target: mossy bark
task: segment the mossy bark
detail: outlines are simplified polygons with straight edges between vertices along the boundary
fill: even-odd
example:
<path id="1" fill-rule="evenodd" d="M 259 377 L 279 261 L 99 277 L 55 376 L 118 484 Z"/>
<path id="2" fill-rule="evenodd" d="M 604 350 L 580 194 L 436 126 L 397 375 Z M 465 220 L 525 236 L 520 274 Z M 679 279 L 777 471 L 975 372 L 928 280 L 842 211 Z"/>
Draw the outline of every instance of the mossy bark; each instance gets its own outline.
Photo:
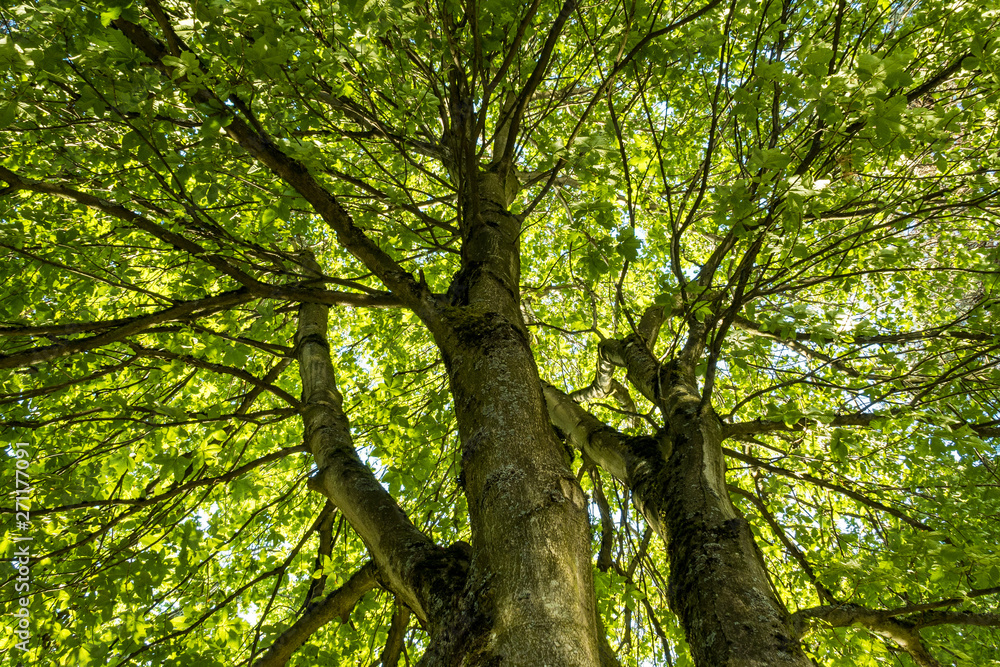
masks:
<path id="1" fill-rule="evenodd" d="M 448 370 L 462 444 L 462 483 L 468 502 L 472 531 L 471 584 L 476 596 L 474 607 L 483 641 L 458 664 L 501 666 L 546 665 L 553 667 L 587 667 L 600 665 L 586 498 L 569 467 L 566 454 L 549 421 L 534 359 L 520 312 L 518 286 L 520 221 L 506 210 L 507 189 L 502 175 L 485 173 L 477 183 L 478 201 L 467 203 L 463 233 L 462 268 L 451 287 L 450 302 L 434 332 Z"/>
<path id="2" fill-rule="evenodd" d="M 774 592 L 749 525 L 731 503 L 725 484 L 725 473 L 718 418 L 708 409 L 699 409 L 699 396 L 688 394 L 677 401 L 668 417 L 668 429 L 662 437 L 671 439 L 670 456 L 650 480 L 637 480 L 635 491 L 643 497 L 648 514 L 655 514 L 668 550 L 670 566 L 668 597 L 672 610 L 679 616 L 696 664 L 700 667 L 804 667 L 811 664 L 799 645 L 788 614 Z M 681 386 L 676 393 L 688 393 Z"/>
<path id="3" fill-rule="evenodd" d="M 303 389 L 301 408 L 306 441 L 319 470 L 309 486 L 324 494 L 341 512 L 365 543 L 377 567 L 381 582 L 412 610 L 432 633 L 453 605 L 458 593 L 463 587 L 468 565 L 468 558 L 459 551 L 438 546 L 414 526 L 395 500 L 379 482 L 355 450 L 347 416 L 344 412 L 327 341 L 328 314 L 329 306 L 306 302 L 300 306 L 295 348 Z M 304 256 L 303 263 L 318 270 L 311 256 Z"/>
<path id="4" fill-rule="evenodd" d="M 667 546 L 670 566 L 668 598 L 685 631 L 692 655 L 698 667 L 804 667 L 811 664 L 799 645 L 790 617 L 773 590 L 749 525 L 733 505 L 727 493 L 720 421 L 698 393 L 691 370 L 676 363 L 660 364 L 637 335 L 621 341 L 608 341 L 601 346 L 602 355 L 616 365 L 627 367 L 628 378 L 637 389 L 659 407 L 665 425 L 655 436 L 630 438 L 607 427 L 554 387 L 544 387 L 550 417 L 589 457 L 625 483 L 646 520 Z"/>

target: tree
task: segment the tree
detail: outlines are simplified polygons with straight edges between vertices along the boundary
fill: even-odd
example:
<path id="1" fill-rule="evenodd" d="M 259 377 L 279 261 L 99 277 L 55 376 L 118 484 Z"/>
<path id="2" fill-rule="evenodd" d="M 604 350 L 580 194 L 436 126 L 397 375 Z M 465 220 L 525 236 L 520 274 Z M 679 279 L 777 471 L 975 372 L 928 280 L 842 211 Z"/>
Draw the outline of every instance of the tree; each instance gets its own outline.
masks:
<path id="1" fill-rule="evenodd" d="M 20 536 L 31 535 L 29 641 L 5 627 L 4 649 L 27 664 L 430 665 L 996 665 L 1000 566 L 998 194 L 998 9 L 995 3 L 793 2 L 450 2 L 254 0 L 36 2 L 2 8 L 1 166 L 3 493 L 21 487 L 15 458 L 29 452 L 30 518 L 17 515 L 23 496 L 2 509 Z M 2 600 L 13 614 L 17 571 L 5 571 Z"/>

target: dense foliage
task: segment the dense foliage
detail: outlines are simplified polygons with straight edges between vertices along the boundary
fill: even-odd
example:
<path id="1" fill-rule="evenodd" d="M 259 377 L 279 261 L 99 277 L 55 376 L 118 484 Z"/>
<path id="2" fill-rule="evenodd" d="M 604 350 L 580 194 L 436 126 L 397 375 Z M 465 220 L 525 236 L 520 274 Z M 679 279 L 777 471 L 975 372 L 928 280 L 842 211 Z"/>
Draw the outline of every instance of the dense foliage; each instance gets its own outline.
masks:
<path id="1" fill-rule="evenodd" d="M 415 525 L 440 546 L 472 540 L 454 400 L 443 354 L 407 289 L 460 299 L 470 174 L 503 165 L 511 212 L 520 216 L 520 304 L 540 376 L 628 440 L 665 427 L 655 403 L 601 350 L 653 321 L 652 350 L 663 363 L 691 352 L 702 398 L 720 418 L 731 500 L 750 521 L 775 591 L 802 631 L 804 651 L 821 665 L 998 665 L 1000 570 L 1000 284 L 999 9 L 995 3 L 702 0 L 667 2 L 312 0 L 37 1 L 0 8 L 0 406 L 0 480 L 5 498 L 15 487 L 13 442 L 31 452 L 31 641 L 24 665 L 255 665 L 309 605 L 367 575 L 352 603 L 312 633 L 287 664 L 415 664 L 430 641 L 427 629 L 364 569 L 370 554 L 341 511 L 310 487 L 316 461 L 304 441 L 295 338 L 300 302 L 330 303 L 330 351 L 357 452 Z M 684 630 L 667 605 L 668 551 L 633 505 L 633 491 L 593 461 L 562 428 L 573 470 L 589 499 L 596 606 L 621 665 L 692 665 Z M 3 570 L 0 600 L 13 611 L 16 570 Z M 17 661 L 15 625 L 5 624 L 0 646 Z"/>

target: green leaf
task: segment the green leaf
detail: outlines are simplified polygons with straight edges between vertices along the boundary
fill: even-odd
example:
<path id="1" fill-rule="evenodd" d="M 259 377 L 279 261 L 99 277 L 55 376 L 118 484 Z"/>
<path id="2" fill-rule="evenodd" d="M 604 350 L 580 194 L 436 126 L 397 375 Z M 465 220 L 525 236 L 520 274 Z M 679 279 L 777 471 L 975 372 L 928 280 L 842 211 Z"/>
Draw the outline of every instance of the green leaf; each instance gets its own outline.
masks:
<path id="1" fill-rule="evenodd" d="M 13 102 L 8 104 L 0 106 L 0 129 L 8 127 L 15 120 L 18 110 L 18 104 Z"/>
<path id="2" fill-rule="evenodd" d="M 105 11 L 102 11 L 100 15 L 100 19 L 102 26 L 107 27 L 114 21 L 120 17 L 123 9 L 122 7 L 113 7 Z"/>
<path id="3" fill-rule="evenodd" d="M 24 664 L 241 664 L 274 643 L 311 606 L 354 589 L 349 619 L 322 627 L 299 651 L 299 664 L 371 665 L 398 615 L 395 600 L 352 577 L 369 561 L 429 628 L 449 627 L 453 609 L 426 603 L 425 592 L 461 587 L 467 608 L 492 610 L 490 650 L 510 662 L 577 664 L 576 648 L 610 642 L 629 665 L 692 665 L 729 633 L 713 600 L 755 600 L 740 627 L 763 665 L 781 650 L 802 664 L 854 667 L 906 660 L 864 626 L 819 629 L 797 644 L 795 628 L 758 623 L 796 609 L 815 608 L 817 580 L 850 609 L 935 608 L 959 598 L 961 612 L 992 614 L 996 596 L 968 594 L 1000 585 L 1000 499 L 996 493 L 999 282 L 997 17 L 991 6 L 858 0 L 839 19 L 837 3 L 675 5 L 485 1 L 480 3 L 349 0 L 328 5 L 252 0 L 151 3 L 36 1 L 4 4 L 0 32 L 0 356 L 0 479 L 12 510 L 20 462 L 29 463 L 31 525 L 6 524 L 0 550 L 13 554 L 16 534 L 31 536 L 30 645 Z M 941 623 L 922 631 L 930 652 L 967 667 L 997 666 L 990 628 Z M 427 633 L 406 631 L 400 653 L 413 664 L 429 660 Z M 707 524 L 736 507 L 749 526 L 737 539 Z M 658 573 L 668 573 L 679 616 L 668 611 Z M 563 617 L 587 618 L 583 633 L 561 633 Z M 455 655 L 479 650 L 456 634 Z"/>

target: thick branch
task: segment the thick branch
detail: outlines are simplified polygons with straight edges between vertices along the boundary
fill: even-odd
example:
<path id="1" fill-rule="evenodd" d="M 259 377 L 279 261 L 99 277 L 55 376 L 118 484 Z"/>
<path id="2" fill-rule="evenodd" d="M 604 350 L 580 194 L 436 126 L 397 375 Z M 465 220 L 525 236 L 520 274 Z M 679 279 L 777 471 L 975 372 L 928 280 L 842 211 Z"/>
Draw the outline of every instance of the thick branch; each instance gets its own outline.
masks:
<path id="1" fill-rule="evenodd" d="M 627 484 L 632 455 L 627 449 L 625 436 L 596 418 L 574 401 L 571 397 L 552 385 L 543 382 L 543 390 L 551 422 L 566 435 L 572 444 L 607 472 Z"/>
<path id="2" fill-rule="evenodd" d="M 313 208 L 335 233 L 339 243 L 377 276 L 404 304 L 426 320 L 436 318 L 432 295 L 424 284 L 420 283 L 356 226 L 349 214 L 338 201 L 309 171 L 305 165 L 287 155 L 265 135 L 258 132 L 238 112 L 242 108 L 246 114 L 246 107 L 242 101 L 236 100 L 231 108 L 208 89 L 200 88 L 189 94 L 193 102 L 213 108 L 215 114 L 229 122 L 223 130 L 251 155 L 264 165 L 287 185 L 296 190 Z M 123 19 L 117 19 L 111 23 L 152 61 L 154 67 L 169 77 L 171 70 L 162 61 L 168 54 L 166 48 L 143 27 Z M 190 85 L 186 75 L 177 80 Z"/>
<path id="3" fill-rule="evenodd" d="M 665 306 L 654 305 L 647 308 L 644 312 L 637 327 L 636 333 L 645 341 L 648 349 L 655 350 L 656 343 L 663 323 L 673 313 L 673 307 L 669 308 Z"/>
<path id="4" fill-rule="evenodd" d="M 591 402 L 611 396 L 616 400 L 622 410 L 630 414 L 630 425 L 635 428 L 639 422 L 634 401 L 627 388 L 613 377 L 614 365 L 602 353 L 599 348 L 594 380 L 586 387 L 574 391 L 569 395 L 571 399 L 577 402 Z"/>
<path id="5" fill-rule="evenodd" d="M 597 356 L 597 361 L 594 379 L 591 384 L 584 388 L 571 392 L 570 397 L 575 401 L 591 401 L 608 396 L 612 392 L 613 373 L 614 365 L 599 352 Z"/>
<path id="6" fill-rule="evenodd" d="M 345 622 L 350 612 L 363 595 L 377 586 L 375 566 L 370 560 L 343 585 L 328 595 L 323 600 L 309 606 L 301 617 L 278 637 L 265 654 L 255 662 L 253 667 L 283 667 L 295 651 L 305 643 L 313 633 L 327 623 L 338 617 Z"/>
<path id="7" fill-rule="evenodd" d="M 1000 627 L 1000 614 L 953 611 L 927 611 L 903 617 L 906 608 L 899 610 L 875 610 L 852 604 L 830 605 L 800 610 L 792 615 L 793 623 L 800 635 L 804 634 L 810 621 L 818 620 L 831 627 L 847 627 L 858 624 L 874 633 L 892 640 L 911 655 L 915 662 L 922 667 L 939 667 L 940 663 L 928 651 L 919 634 L 919 629 L 933 625 L 948 624 L 974 625 L 984 627 Z M 952 604 L 958 601 L 944 601 Z"/>
<path id="8" fill-rule="evenodd" d="M 660 374 L 661 368 L 658 361 L 649 350 L 640 335 L 631 335 L 623 340 L 613 339 L 602 341 L 599 347 L 599 356 L 615 366 L 620 366 L 626 368 L 626 376 L 630 383 L 646 398 L 660 407 L 662 396 L 660 382 Z"/>
<path id="9" fill-rule="evenodd" d="M 452 551 L 439 548 L 428 537 L 418 530 L 357 454 L 336 381 L 327 338 L 328 306 L 306 303 L 300 307 L 295 349 L 303 385 L 302 411 L 306 443 L 314 455 L 319 472 L 311 484 L 336 505 L 369 549 L 385 583 L 433 632 L 450 602 L 449 594 L 462 586 L 466 564 Z M 308 254 L 302 264 L 317 273 L 318 267 Z"/>
<path id="10" fill-rule="evenodd" d="M 908 653 L 920 667 L 940 667 L 940 663 L 930 654 L 924 645 L 917 630 L 909 624 L 895 620 L 880 613 L 853 605 L 837 605 L 820 607 L 797 612 L 792 616 L 793 626 L 802 630 L 808 620 L 814 619 L 822 621 L 832 627 L 848 627 L 855 624 L 863 626 L 874 633 L 891 640 Z"/>
<path id="11" fill-rule="evenodd" d="M 633 499 L 650 526 L 666 540 L 663 524 L 656 513 L 656 504 L 653 498 L 654 490 L 647 484 L 641 483 L 639 479 L 647 479 L 669 456 L 670 451 L 665 451 L 666 440 L 647 437 L 629 437 L 607 425 L 577 404 L 572 398 L 557 388 L 543 382 L 543 392 L 552 424 L 567 435 L 570 443 L 596 464 L 622 482 L 633 491 Z"/>

